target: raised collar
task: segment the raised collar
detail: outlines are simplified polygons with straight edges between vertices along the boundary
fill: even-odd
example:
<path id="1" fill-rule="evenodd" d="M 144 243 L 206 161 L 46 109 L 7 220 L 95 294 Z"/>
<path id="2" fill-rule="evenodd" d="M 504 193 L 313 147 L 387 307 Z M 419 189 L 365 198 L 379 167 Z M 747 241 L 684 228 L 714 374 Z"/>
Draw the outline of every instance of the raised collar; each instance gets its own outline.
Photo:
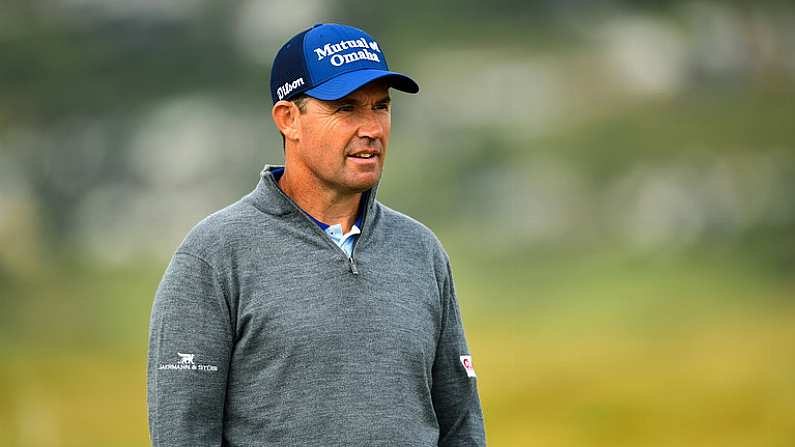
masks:
<path id="1" fill-rule="evenodd" d="M 370 190 L 363 192 L 357 212 L 357 216 L 354 225 L 360 229 L 361 229 L 364 212 L 370 194 Z M 277 188 L 278 186 L 278 182 L 284 172 L 284 166 L 273 166 L 270 172 L 276 183 Z M 330 225 L 315 218 L 314 216 L 302 209 L 303 212 L 323 230 L 326 231 L 330 226 Z"/>
<path id="2" fill-rule="evenodd" d="M 264 213 L 275 216 L 284 216 L 292 214 L 306 216 L 310 221 L 319 222 L 303 210 L 288 196 L 280 189 L 277 183 L 278 174 L 274 177 L 274 171 L 284 171 L 284 165 L 266 165 L 260 173 L 261 177 L 256 187 L 249 196 L 255 207 Z M 361 201 L 356 223 L 363 233 L 372 219 L 368 217 L 373 215 L 375 204 L 375 198 L 378 185 L 363 193 L 365 200 Z M 321 224 L 320 229 L 325 229 Z"/>

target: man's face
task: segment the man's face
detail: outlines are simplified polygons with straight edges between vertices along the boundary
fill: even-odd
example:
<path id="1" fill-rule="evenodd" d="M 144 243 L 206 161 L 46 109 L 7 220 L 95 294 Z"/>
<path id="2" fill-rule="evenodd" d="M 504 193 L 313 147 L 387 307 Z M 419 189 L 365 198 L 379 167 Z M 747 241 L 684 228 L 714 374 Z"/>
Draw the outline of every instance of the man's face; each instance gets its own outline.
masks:
<path id="1" fill-rule="evenodd" d="M 300 138 L 292 160 L 302 164 L 314 181 L 329 189 L 344 193 L 365 192 L 380 180 L 390 134 L 391 122 L 390 100 L 387 83 L 378 80 L 364 86 L 342 99 L 335 101 L 322 101 L 312 98 L 307 99 L 305 112 L 300 115 Z"/>

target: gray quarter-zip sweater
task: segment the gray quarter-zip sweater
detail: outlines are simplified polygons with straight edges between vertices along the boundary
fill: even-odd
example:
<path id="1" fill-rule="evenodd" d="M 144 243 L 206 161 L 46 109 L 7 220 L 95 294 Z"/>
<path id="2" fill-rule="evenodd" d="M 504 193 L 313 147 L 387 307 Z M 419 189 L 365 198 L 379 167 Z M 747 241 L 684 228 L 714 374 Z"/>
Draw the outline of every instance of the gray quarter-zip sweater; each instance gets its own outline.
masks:
<path id="1" fill-rule="evenodd" d="M 150 434 L 153 446 L 485 446 L 483 421 L 473 368 L 469 368 L 468 352 L 447 256 L 434 234 L 422 224 L 379 203 L 372 190 L 364 211 L 362 232 L 349 258 L 277 185 L 268 166 L 254 191 L 230 206 L 207 217 L 192 229 L 172 258 L 157 291 L 151 316 L 148 367 L 148 402 Z"/>

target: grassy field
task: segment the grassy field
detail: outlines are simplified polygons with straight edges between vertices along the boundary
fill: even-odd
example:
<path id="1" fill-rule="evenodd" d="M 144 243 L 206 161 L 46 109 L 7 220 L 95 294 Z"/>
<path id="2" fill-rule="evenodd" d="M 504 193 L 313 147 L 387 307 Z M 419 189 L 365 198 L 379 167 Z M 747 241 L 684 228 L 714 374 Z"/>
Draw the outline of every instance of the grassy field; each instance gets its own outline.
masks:
<path id="1" fill-rule="evenodd" d="M 694 445 L 749 446 L 786 446 L 795 443 L 795 394 L 794 366 L 795 314 L 790 310 L 784 313 L 759 311 L 752 314 L 737 312 L 694 318 L 683 326 L 640 333 L 636 330 L 582 321 L 565 331 L 536 331 L 516 323 L 512 329 L 496 326 L 490 330 L 482 328 L 474 333 L 473 350 L 478 356 L 478 365 L 490 439 L 493 445 L 596 446 L 671 446 Z"/>
<path id="2" fill-rule="evenodd" d="M 511 259 L 456 263 L 456 278 L 481 391 L 491 446 L 670 446 L 693 445 L 749 446 L 787 446 L 795 444 L 795 303 L 791 300 L 795 285 L 787 276 L 771 277 L 725 258 L 697 257 L 661 262 L 614 255 L 594 255 L 539 259 Z M 146 328 L 153 289 L 160 277 L 159 266 L 97 270 L 79 266 L 4 283 L 4 293 L 19 300 L 4 310 L 12 325 L 4 327 L 0 376 L 0 444 L 10 446 L 138 446 L 147 444 L 145 393 Z M 464 251 L 452 251 L 453 259 L 475 259 Z"/>

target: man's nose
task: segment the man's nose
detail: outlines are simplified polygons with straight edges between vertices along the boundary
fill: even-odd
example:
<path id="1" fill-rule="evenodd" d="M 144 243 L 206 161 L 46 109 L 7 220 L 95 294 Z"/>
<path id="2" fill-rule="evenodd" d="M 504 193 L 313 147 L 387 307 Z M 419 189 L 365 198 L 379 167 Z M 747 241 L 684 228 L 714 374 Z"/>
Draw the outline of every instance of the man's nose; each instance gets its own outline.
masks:
<path id="1" fill-rule="evenodd" d="M 361 120 L 358 132 L 358 137 L 373 139 L 381 139 L 384 135 L 384 129 L 385 125 L 382 117 L 377 116 L 376 112 L 370 111 L 369 113 L 365 113 Z"/>

